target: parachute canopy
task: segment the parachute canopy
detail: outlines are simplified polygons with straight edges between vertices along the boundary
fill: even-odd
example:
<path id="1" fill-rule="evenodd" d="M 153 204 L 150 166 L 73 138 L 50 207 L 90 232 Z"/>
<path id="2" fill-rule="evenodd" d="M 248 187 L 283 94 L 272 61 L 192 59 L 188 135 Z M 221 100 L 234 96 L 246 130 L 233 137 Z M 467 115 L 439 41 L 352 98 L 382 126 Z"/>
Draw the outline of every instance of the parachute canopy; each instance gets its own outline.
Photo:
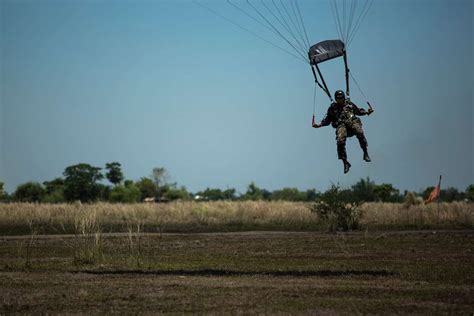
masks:
<path id="1" fill-rule="evenodd" d="M 344 55 L 345 45 L 341 40 L 327 40 L 318 43 L 310 47 L 308 54 L 309 60 L 310 60 L 310 64 L 315 65 L 322 62 Z"/>

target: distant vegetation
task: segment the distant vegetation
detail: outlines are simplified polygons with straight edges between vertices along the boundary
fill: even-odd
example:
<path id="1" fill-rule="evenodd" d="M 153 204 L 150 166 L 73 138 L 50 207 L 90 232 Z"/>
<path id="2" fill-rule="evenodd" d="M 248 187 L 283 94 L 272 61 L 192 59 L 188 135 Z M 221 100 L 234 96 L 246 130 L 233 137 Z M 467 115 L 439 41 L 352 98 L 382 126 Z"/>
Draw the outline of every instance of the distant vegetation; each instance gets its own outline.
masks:
<path id="1" fill-rule="evenodd" d="M 4 183 L 0 181 L 0 201 L 7 202 L 63 203 L 80 201 L 88 203 L 93 202 L 132 203 L 143 202 L 147 197 L 160 201 L 185 200 L 216 201 L 226 200 L 231 201 L 278 201 L 311 202 L 318 201 L 329 193 L 332 187 L 325 192 L 318 192 L 315 188 L 304 191 L 288 187 L 272 191 L 257 186 L 254 182 L 250 183 L 244 193 L 238 193 L 235 188 L 228 188 L 224 190 L 217 188 L 207 188 L 194 194 L 188 191 L 185 186 L 180 186 L 176 183 L 170 183 L 167 170 L 162 167 L 154 168 L 149 176 L 143 177 L 136 181 L 126 179 L 123 173 L 119 162 L 109 162 L 102 168 L 83 163 L 66 167 L 62 176 L 42 183 L 30 182 L 19 185 L 13 193 L 9 194 L 4 190 Z M 402 192 L 391 184 L 386 183 L 377 184 L 369 178 L 360 180 L 349 188 L 339 189 L 341 194 L 353 201 L 362 202 L 379 202 L 402 203 L 413 205 L 427 198 L 434 187 L 429 187 L 419 192 Z M 442 188 L 440 196 L 440 202 L 469 201 L 474 201 L 474 183 L 462 191 L 452 187 Z"/>

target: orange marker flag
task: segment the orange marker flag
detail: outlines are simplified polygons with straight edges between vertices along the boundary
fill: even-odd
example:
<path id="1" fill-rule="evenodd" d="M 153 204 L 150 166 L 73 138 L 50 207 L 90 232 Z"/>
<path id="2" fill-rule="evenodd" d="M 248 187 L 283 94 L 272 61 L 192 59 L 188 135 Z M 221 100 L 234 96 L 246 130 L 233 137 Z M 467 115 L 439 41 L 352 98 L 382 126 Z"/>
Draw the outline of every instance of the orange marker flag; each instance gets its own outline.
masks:
<path id="1" fill-rule="evenodd" d="M 439 199 L 440 193 L 441 175 L 440 176 L 438 185 L 434 188 L 430 194 L 430 195 L 426 201 L 425 199 L 425 204 L 431 203 L 432 202 L 438 199 Z"/>

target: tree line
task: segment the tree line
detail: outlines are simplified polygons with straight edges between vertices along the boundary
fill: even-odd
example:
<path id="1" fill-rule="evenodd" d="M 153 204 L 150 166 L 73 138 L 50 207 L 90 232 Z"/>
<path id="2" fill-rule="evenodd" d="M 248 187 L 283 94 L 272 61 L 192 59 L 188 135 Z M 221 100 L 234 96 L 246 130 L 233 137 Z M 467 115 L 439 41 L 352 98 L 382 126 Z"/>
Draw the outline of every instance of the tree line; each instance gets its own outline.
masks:
<path id="1" fill-rule="evenodd" d="M 169 176 L 167 170 L 162 167 L 153 168 L 151 174 L 136 181 L 125 179 L 120 162 L 106 163 L 105 168 L 96 167 L 85 163 L 81 163 L 66 167 L 62 176 L 42 183 L 36 182 L 29 182 L 18 185 L 13 193 L 9 194 L 4 190 L 4 183 L 0 181 L 0 202 L 26 202 L 59 203 L 79 201 L 86 202 L 138 203 L 150 198 L 156 201 L 191 200 L 211 201 L 226 200 L 241 200 L 290 201 L 311 202 L 320 199 L 326 192 L 320 192 L 315 189 L 309 189 L 303 192 L 296 188 L 287 188 L 271 191 L 258 187 L 254 182 L 250 183 L 244 193 L 238 193 L 235 188 L 228 188 L 224 190 L 217 188 L 210 188 L 194 193 L 190 192 L 183 186 L 169 182 Z M 420 192 L 401 192 L 391 184 L 384 183 L 377 184 L 369 178 L 361 179 L 350 187 L 342 190 L 343 194 L 351 196 L 352 200 L 367 202 L 385 202 L 400 203 L 405 201 L 408 195 L 426 199 L 435 187 L 428 187 Z M 446 202 L 461 201 L 474 201 L 474 184 L 470 184 L 464 192 L 452 187 L 442 189 L 440 195 L 440 201 Z"/>

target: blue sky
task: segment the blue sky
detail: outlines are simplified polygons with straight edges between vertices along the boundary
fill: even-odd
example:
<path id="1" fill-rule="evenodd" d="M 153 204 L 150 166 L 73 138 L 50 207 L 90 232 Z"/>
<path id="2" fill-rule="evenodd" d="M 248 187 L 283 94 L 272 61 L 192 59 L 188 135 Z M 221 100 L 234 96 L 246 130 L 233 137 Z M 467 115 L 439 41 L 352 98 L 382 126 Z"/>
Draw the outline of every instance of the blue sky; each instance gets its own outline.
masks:
<path id="1" fill-rule="evenodd" d="M 474 182 L 473 77 L 473 2 L 469 0 L 376 0 L 349 50 L 349 62 L 353 73 L 375 108 L 374 116 L 362 118 L 373 163 L 364 163 L 356 138 L 348 139 L 347 149 L 352 168 L 348 175 L 343 175 L 341 162 L 337 160 L 334 130 L 330 127 L 316 130 L 310 127 L 314 83 L 308 66 L 189 1 L 18 1 L 0 0 L 0 177 L 9 192 L 25 181 L 45 181 L 61 175 L 66 166 L 82 162 L 101 167 L 107 162 L 120 161 L 127 177 L 134 180 L 150 174 L 153 167 L 164 166 L 172 179 L 192 191 L 213 187 L 234 187 L 243 192 L 251 181 L 270 190 L 286 187 L 326 189 L 332 182 L 348 185 L 367 175 L 378 183 L 391 183 L 400 189 L 418 190 L 436 183 L 440 173 L 446 185 L 462 189 Z M 328 2 L 299 0 L 311 43 L 338 37 Z M 267 34 L 223 1 L 201 1 L 227 17 L 260 34 Z M 331 91 L 343 87 L 343 64 L 339 59 L 321 65 Z M 321 120 L 329 101 L 318 90 L 316 116 Z M 352 101 L 364 106 L 364 99 L 353 86 Z"/>

